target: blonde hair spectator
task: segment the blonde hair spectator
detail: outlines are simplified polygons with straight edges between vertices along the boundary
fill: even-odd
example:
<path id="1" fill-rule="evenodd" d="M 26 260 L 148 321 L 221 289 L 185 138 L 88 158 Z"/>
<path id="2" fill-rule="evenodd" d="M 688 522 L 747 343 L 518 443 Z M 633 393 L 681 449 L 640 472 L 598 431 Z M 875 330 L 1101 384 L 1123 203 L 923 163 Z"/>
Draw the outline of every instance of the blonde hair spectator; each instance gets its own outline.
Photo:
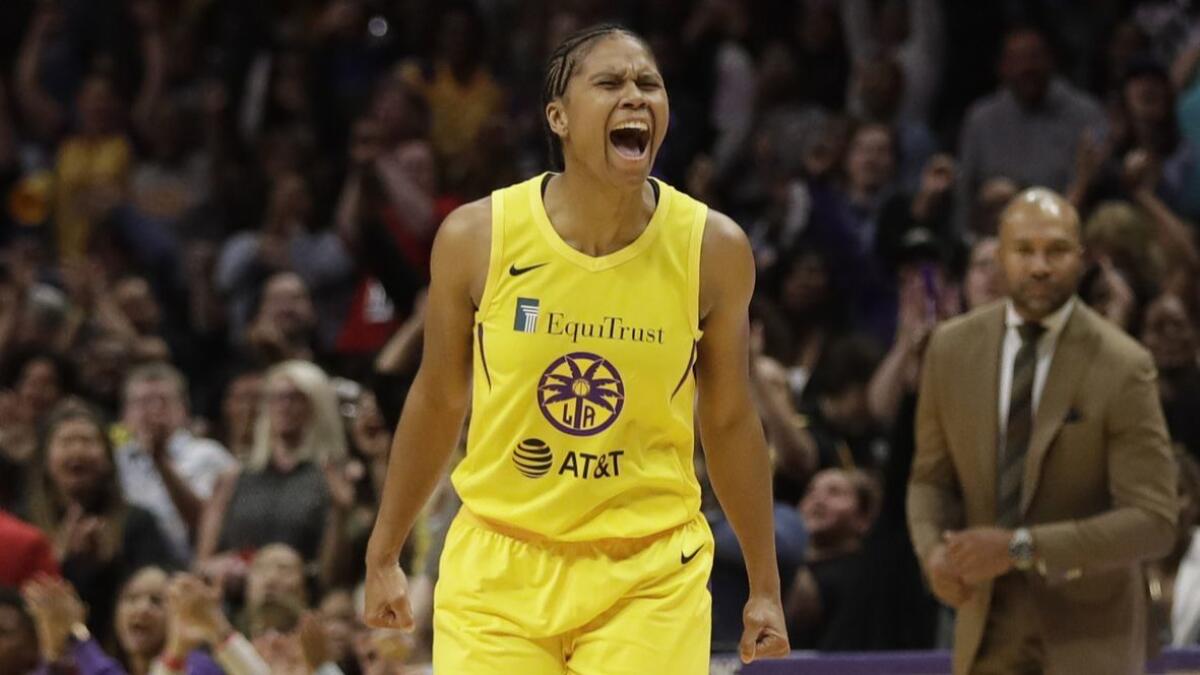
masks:
<path id="1" fill-rule="evenodd" d="M 255 472 L 263 471 L 271 461 L 273 438 L 269 406 L 271 397 L 279 393 L 278 389 L 284 381 L 290 382 L 307 399 L 308 413 L 300 444 L 294 450 L 293 456 L 298 462 L 341 463 L 347 454 L 344 428 L 338 410 L 336 395 L 329 379 L 323 370 L 311 362 L 292 360 L 276 365 L 268 371 L 264 387 L 269 405 L 260 408 L 255 425 L 254 441 L 246 462 L 248 470 Z"/>

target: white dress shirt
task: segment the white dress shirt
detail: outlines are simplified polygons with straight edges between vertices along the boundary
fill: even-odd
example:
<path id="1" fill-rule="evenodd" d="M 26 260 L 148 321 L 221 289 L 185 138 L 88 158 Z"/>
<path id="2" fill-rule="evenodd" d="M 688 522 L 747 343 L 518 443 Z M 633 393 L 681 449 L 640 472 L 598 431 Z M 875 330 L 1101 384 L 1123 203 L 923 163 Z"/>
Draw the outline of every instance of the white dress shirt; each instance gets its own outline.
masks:
<path id="1" fill-rule="evenodd" d="M 1195 644 L 1200 636 L 1200 537 L 1194 529 L 1189 548 L 1180 563 L 1175 579 L 1171 609 L 1171 626 L 1172 646 L 1180 647 Z"/>
<path id="2" fill-rule="evenodd" d="M 1006 310 L 1006 330 L 1002 345 L 998 403 L 999 441 L 997 447 L 1001 451 L 1005 446 L 1014 362 L 1022 341 L 1017 328 L 1025 321 L 1017 312 L 1009 299 Z M 1036 362 L 1031 411 L 1035 414 L 1039 403 L 1058 340 L 1075 304 L 1075 298 L 1071 297 L 1064 305 L 1040 321 L 1046 330 L 1038 340 Z"/>
<path id="3" fill-rule="evenodd" d="M 134 441 L 119 448 L 116 453 L 118 475 L 126 500 L 148 510 L 155 515 L 160 529 L 169 541 L 176 556 L 183 561 L 191 561 L 190 534 L 149 454 Z M 220 474 L 236 465 L 236 461 L 220 443 L 204 438 L 198 438 L 182 429 L 175 432 L 168 441 L 166 450 L 171 464 L 178 475 L 198 499 L 205 502 L 211 495 L 216 481 Z"/>

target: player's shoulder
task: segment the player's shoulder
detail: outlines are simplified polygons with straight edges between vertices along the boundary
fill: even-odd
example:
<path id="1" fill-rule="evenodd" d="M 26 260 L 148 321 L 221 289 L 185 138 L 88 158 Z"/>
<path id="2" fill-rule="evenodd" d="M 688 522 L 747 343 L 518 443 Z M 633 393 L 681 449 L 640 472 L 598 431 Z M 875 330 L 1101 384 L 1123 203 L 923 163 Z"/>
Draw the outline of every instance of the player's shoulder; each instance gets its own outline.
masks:
<path id="1" fill-rule="evenodd" d="M 727 299 L 738 304 L 748 301 L 754 287 L 755 267 L 753 252 L 748 237 L 733 219 L 718 211 L 709 208 L 706 218 L 700 254 L 700 296 L 701 316 L 705 317 L 715 305 L 722 303 Z"/>
<path id="2" fill-rule="evenodd" d="M 434 243 L 434 255 L 436 259 L 441 254 L 464 255 L 477 250 L 487 251 L 490 245 L 492 213 L 491 195 L 465 204 L 456 208 L 444 219 L 437 232 Z"/>
<path id="3" fill-rule="evenodd" d="M 492 214 L 491 205 L 492 197 L 488 196 L 458 207 L 446 217 L 439 228 L 434 240 L 430 266 L 432 276 L 471 288 L 479 287 L 488 267 L 492 235 Z"/>
<path id="4" fill-rule="evenodd" d="M 751 253 L 751 248 L 749 240 L 745 232 L 733 219 L 717 210 L 709 208 L 706 216 L 703 243 L 704 254 L 707 256 L 710 252 L 719 255 L 747 255 Z"/>
<path id="5" fill-rule="evenodd" d="M 492 198 L 490 195 L 459 206 L 449 213 L 440 227 L 437 235 L 439 239 L 445 239 L 455 241 L 475 237 L 490 229 L 492 216 Z"/>

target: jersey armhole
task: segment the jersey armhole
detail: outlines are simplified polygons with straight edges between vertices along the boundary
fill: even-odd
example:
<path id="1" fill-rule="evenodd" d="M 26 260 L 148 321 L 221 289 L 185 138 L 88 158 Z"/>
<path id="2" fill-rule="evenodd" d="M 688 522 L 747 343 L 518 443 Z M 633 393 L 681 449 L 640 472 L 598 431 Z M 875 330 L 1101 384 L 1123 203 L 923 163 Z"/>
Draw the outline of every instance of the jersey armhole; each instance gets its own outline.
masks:
<path id="1" fill-rule="evenodd" d="M 689 321 L 693 334 L 694 339 L 698 341 L 703 333 L 700 324 L 700 269 L 703 237 L 707 220 L 708 206 L 700 203 L 696 209 L 691 229 L 688 254 L 687 272 L 688 284 L 688 307 Z"/>
<path id="2" fill-rule="evenodd" d="M 491 238 L 487 274 L 485 285 L 475 317 L 477 323 L 482 322 L 487 316 L 496 293 L 496 288 L 499 284 L 502 271 L 504 235 L 505 198 L 507 190 L 497 190 L 491 194 L 491 225 L 490 230 Z"/>

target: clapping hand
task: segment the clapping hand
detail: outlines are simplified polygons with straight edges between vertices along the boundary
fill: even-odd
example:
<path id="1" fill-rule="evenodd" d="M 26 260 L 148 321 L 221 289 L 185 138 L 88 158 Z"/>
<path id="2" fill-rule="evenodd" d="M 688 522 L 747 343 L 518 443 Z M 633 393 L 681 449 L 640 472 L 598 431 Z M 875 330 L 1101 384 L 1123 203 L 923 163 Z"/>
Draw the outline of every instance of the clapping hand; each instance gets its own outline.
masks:
<path id="1" fill-rule="evenodd" d="M 73 627 L 84 622 L 86 615 L 86 608 L 71 585 L 62 579 L 43 577 L 26 584 L 21 592 L 33 618 L 43 658 L 47 662 L 52 663 L 57 661 L 65 655 L 69 638 Z"/>
<path id="2" fill-rule="evenodd" d="M 205 645 L 216 645 L 225 640 L 233 631 L 220 606 L 220 591 L 217 587 L 207 585 L 197 577 L 189 574 L 179 574 L 173 578 L 168 588 L 167 603 L 170 617 L 166 653 L 170 658 L 183 659 L 192 650 Z"/>

